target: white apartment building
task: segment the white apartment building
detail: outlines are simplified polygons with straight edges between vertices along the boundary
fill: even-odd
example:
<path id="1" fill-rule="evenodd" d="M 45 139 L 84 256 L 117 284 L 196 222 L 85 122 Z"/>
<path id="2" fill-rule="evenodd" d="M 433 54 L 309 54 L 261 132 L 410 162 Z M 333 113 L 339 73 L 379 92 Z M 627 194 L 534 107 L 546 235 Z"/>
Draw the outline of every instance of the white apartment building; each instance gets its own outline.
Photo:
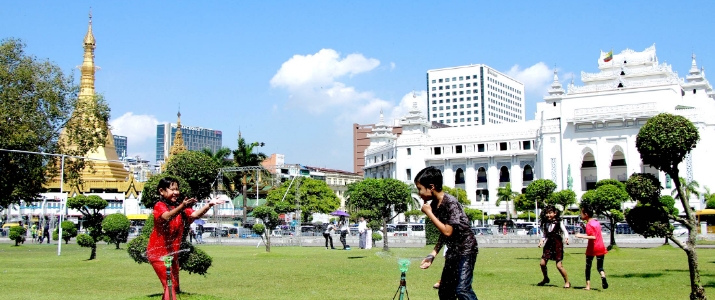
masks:
<path id="1" fill-rule="evenodd" d="M 488 66 L 481 64 L 437 69 L 427 71 L 428 96 L 427 101 L 428 112 L 427 119 L 455 127 L 464 127 L 489 124 L 496 124 L 525 121 L 524 87 L 522 83 Z"/>
<path id="2" fill-rule="evenodd" d="M 659 62 L 654 45 L 641 52 L 626 49 L 608 61 L 606 52 L 599 53 L 597 73 L 581 73 L 582 86 L 577 86 L 572 82 L 564 90 L 556 75 L 547 95 L 537 105 L 535 120 L 494 124 L 488 121 L 480 128 L 468 127 L 430 128 L 427 118 L 415 105 L 408 115 L 399 120 L 404 132 L 397 138 L 381 117 L 369 137 L 371 142 L 365 153 L 364 175 L 369 178 L 395 178 L 410 184 L 422 167 L 433 166 L 443 171 L 444 186 L 465 188 L 472 207 L 484 210 L 490 214 L 506 212 L 506 204 L 495 205 L 497 189 L 511 183 L 512 191 L 521 192 L 535 179 L 549 179 L 557 184 L 557 190 L 568 189 L 575 191 L 578 199 L 598 181 L 604 179 L 614 179 L 624 182 L 635 172 L 651 173 L 658 177 L 663 187 L 662 195 L 670 195 L 675 187 L 674 179 L 643 163 L 635 145 L 638 132 L 648 119 L 660 113 L 681 115 L 692 121 L 700 133 L 700 141 L 679 166 L 681 176 L 687 181 L 697 180 L 702 188 L 715 188 L 715 177 L 712 173 L 712 167 L 715 163 L 715 94 L 702 69 L 698 67 L 693 54 L 691 67 L 685 78 L 680 78 L 670 65 Z M 695 209 L 705 208 L 704 200 L 693 195 L 688 204 Z M 681 203 L 676 200 L 676 206 L 683 212 Z M 439 86 L 439 78 L 433 78 Z M 635 205 L 631 202 L 624 207 Z"/>

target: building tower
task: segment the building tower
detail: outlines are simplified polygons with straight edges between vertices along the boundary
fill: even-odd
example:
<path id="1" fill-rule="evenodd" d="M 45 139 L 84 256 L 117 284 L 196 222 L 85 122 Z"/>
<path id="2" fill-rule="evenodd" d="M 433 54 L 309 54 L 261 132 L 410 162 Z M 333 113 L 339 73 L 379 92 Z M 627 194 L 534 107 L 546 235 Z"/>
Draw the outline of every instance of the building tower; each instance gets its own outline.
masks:
<path id="1" fill-rule="evenodd" d="M 105 145 L 88 152 L 84 156 L 92 160 L 93 168 L 84 169 L 81 174 L 83 181 L 87 182 L 98 181 L 108 181 L 123 182 L 127 181 L 129 173 L 120 162 L 115 148 L 113 136 L 109 128 L 107 128 L 107 135 Z M 94 63 L 94 53 L 96 46 L 96 41 L 93 35 L 92 28 L 92 17 L 90 11 L 88 29 L 83 42 L 84 54 L 83 62 L 80 68 L 81 73 L 80 86 L 78 101 L 82 106 L 87 105 L 96 105 L 95 88 L 95 75 L 96 67 Z M 108 126 L 106 123 L 104 124 L 97 124 L 97 126 Z M 74 114 L 83 113 L 75 110 Z M 66 134 L 63 131 L 62 135 Z"/>
<path id="2" fill-rule="evenodd" d="M 177 114 L 177 128 L 174 139 L 173 144 L 170 150 L 169 157 L 169 158 L 174 155 L 187 151 L 184 142 L 181 129 L 181 126 L 180 115 L 181 117 L 180 110 Z M 167 160 L 168 162 L 168 157 Z"/>

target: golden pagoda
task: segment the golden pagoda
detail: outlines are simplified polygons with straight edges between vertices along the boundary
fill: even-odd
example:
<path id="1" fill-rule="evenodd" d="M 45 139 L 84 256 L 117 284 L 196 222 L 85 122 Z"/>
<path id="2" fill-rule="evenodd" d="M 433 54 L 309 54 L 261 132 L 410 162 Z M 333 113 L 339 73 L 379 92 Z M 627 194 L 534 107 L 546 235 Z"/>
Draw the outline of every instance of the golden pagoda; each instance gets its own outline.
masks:
<path id="1" fill-rule="evenodd" d="M 104 145 L 83 155 L 91 160 L 93 167 L 82 170 L 81 176 L 84 184 L 80 187 L 71 187 L 66 181 L 63 189 L 72 193 L 80 193 L 93 191 L 122 192 L 129 194 L 135 194 L 142 189 L 143 184 L 135 182 L 133 177 L 120 161 L 115 148 L 113 136 L 108 127 L 107 130 L 107 137 Z M 83 41 L 84 55 L 84 59 L 81 68 L 80 91 L 78 97 L 78 102 L 86 104 L 95 101 L 95 74 L 96 68 L 94 62 L 94 51 L 96 47 L 96 42 L 92 30 L 92 17 L 90 11 L 88 29 Z M 47 188 L 52 189 L 59 189 L 61 173 L 58 176 L 49 181 Z M 64 131 L 60 134 L 60 139 L 63 139 Z M 102 124 L 98 126 L 109 126 L 106 124 Z M 73 114 L 82 113 L 75 111 Z"/>

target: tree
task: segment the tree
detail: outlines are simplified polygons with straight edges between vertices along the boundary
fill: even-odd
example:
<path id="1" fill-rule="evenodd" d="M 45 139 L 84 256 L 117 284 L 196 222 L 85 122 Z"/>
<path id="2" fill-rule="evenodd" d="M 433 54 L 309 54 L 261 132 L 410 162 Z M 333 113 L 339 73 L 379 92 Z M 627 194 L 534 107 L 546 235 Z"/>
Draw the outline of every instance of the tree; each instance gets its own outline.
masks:
<path id="1" fill-rule="evenodd" d="M 478 209 L 474 209 L 465 207 L 464 210 L 465 213 L 470 222 L 475 222 L 473 221 L 481 220 L 483 216 L 483 211 Z"/>
<path id="2" fill-rule="evenodd" d="M 696 145 L 700 138 L 698 130 L 686 117 L 663 113 L 648 120 L 644 126 L 640 129 L 636 139 L 636 145 L 644 165 L 649 165 L 667 174 L 672 178 L 680 178 L 679 165 Z M 706 299 L 705 291 L 701 284 L 697 256 L 695 249 L 695 244 L 697 232 L 697 221 L 686 197 L 686 192 L 679 179 L 674 181 L 678 196 L 684 209 L 685 218 L 670 215 L 669 218 L 681 223 L 689 232 L 687 241 L 684 245 L 675 239 L 671 239 L 687 254 L 691 284 L 690 299 Z M 633 194 L 629 191 L 630 196 L 635 198 Z M 639 191 L 634 191 L 639 196 Z"/>
<path id="3" fill-rule="evenodd" d="M 700 187 L 698 182 L 694 180 L 690 182 L 687 182 L 686 178 L 680 177 L 679 180 L 681 187 L 685 194 L 685 198 L 689 200 L 693 194 L 694 195 L 699 198 L 700 194 L 699 189 Z M 677 194 L 677 190 L 674 190 L 671 192 L 671 196 L 675 197 Z"/>
<path id="4" fill-rule="evenodd" d="M 377 212 L 382 220 L 383 235 L 385 239 L 383 245 L 383 251 L 389 251 L 387 232 L 387 223 L 401 213 L 403 213 L 419 204 L 412 197 L 410 187 L 403 182 L 395 179 L 380 179 L 368 178 L 364 180 L 350 184 L 346 193 L 348 200 L 348 205 L 361 209 L 371 210 Z"/>
<path id="5" fill-rule="evenodd" d="M 160 180 L 164 178 L 169 178 L 176 179 L 178 182 L 180 194 L 180 197 L 184 197 L 191 194 L 191 188 L 187 182 L 183 178 L 169 175 L 163 172 L 162 174 L 151 176 L 144 184 L 141 197 L 141 203 L 144 207 L 152 209 L 156 203 L 160 200 L 160 196 L 158 190 L 158 185 Z M 152 227 L 145 226 L 144 227 L 151 231 Z"/>
<path id="6" fill-rule="evenodd" d="M 102 226 L 103 216 L 100 212 L 102 210 L 108 205 L 107 201 L 96 195 L 84 196 L 86 195 L 79 194 L 78 196 L 67 198 L 67 208 L 74 209 L 82 213 L 84 221 L 83 224 L 89 234 L 81 234 L 77 236 L 77 241 L 80 246 L 91 248 L 91 254 L 89 260 L 92 260 L 96 258 L 96 244 L 103 236 Z"/>
<path id="7" fill-rule="evenodd" d="M 704 187 L 705 191 L 703 194 L 704 199 L 706 203 L 706 209 L 715 209 L 715 194 L 710 191 L 709 187 L 706 186 Z"/>
<path id="8" fill-rule="evenodd" d="M 116 245 L 116 249 L 120 249 L 119 246 L 120 243 L 126 243 L 128 238 L 129 231 L 131 224 L 130 220 L 123 214 L 120 213 L 110 214 L 111 215 L 106 216 L 102 222 L 102 228 L 104 232 L 105 241 L 112 243 Z"/>
<path id="9" fill-rule="evenodd" d="M 223 147 L 214 152 L 209 148 L 204 148 L 200 151 L 210 157 L 216 164 L 220 168 L 231 167 L 235 166 L 235 162 L 228 157 L 232 154 L 231 148 Z M 222 177 L 223 187 L 227 194 L 231 198 L 235 198 L 236 194 L 232 184 L 230 184 L 233 180 L 236 174 L 234 173 L 221 173 Z"/>
<path id="10" fill-rule="evenodd" d="M 64 240 L 67 245 L 71 238 L 76 237 L 78 233 L 77 228 L 73 222 L 71 221 L 63 221 L 61 224 L 62 231 L 63 231 L 62 235 L 62 239 Z M 58 240 L 59 238 L 59 229 L 55 228 L 52 235 L 53 240 Z"/>
<path id="11" fill-rule="evenodd" d="M 546 200 L 547 204 L 557 205 L 561 206 L 562 211 L 566 211 L 571 205 L 576 203 L 576 194 L 572 190 L 563 190 L 553 193 L 549 200 Z"/>
<path id="12" fill-rule="evenodd" d="M 512 191 L 511 187 L 511 183 L 507 183 L 505 187 L 502 187 L 498 188 L 496 206 L 499 206 L 502 201 L 505 201 L 506 203 L 507 219 L 511 219 L 512 212 L 511 211 L 509 207 L 509 201 L 512 201 L 519 193 Z"/>
<path id="13" fill-rule="evenodd" d="M 278 213 L 272 207 L 265 205 L 259 206 L 253 209 L 253 213 L 254 217 L 262 220 L 263 224 L 255 224 L 253 229 L 257 234 L 261 235 L 262 240 L 265 236 L 264 244 L 266 245 L 266 252 L 270 252 L 270 245 L 271 247 L 270 237 L 273 231 L 276 226 L 280 225 L 280 221 Z M 258 225 L 262 225 L 265 227 L 261 230 Z"/>
<path id="14" fill-rule="evenodd" d="M 415 223 L 416 222 L 417 222 L 420 216 L 421 216 L 424 214 L 421 210 L 417 209 L 413 209 L 405 212 L 403 214 L 409 223 L 409 221 L 412 217 Z"/>
<path id="15" fill-rule="evenodd" d="M 216 179 L 218 172 L 219 166 L 210 156 L 198 151 L 186 151 L 172 156 L 166 164 L 164 174 L 171 175 L 184 179 L 190 188 L 189 194 L 182 194 L 182 197 L 194 198 L 201 200 L 208 198 L 212 192 L 212 185 Z"/>
<path id="16" fill-rule="evenodd" d="M 546 179 L 538 179 L 531 182 L 527 187 L 523 199 L 519 199 L 519 207 L 516 208 L 521 211 L 528 211 L 536 208 L 536 204 L 538 204 L 538 207 L 543 207 L 548 199 L 550 199 L 553 193 L 557 186 L 553 181 Z"/>
<path id="17" fill-rule="evenodd" d="M 5 39 L 0 42 L 0 121 L 0 148 L 4 149 L 51 153 L 60 153 L 83 156 L 90 150 L 104 144 L 106 140 L 106 121 L 109 117 L 109 108 L 99 95 L 90 106 L 89 101 L 78 102 L 77 95 L 79 89 L 71 75 L 65 76 L 60 67 L 47 60 L 41 60 L 25 53 L 25 45 L 20 39 Z M 6 152 L 0 153 L 0 168 L 4 175 L 0 179 L 0 210 L 11 204 L 19 204 L 21 199 L 34 199 L 38 197 L 51 176 L 57 173 L 59 164 L 48 156 Z M 92 166 L 90 161 L 67 159 L 65 163 L 65 178 L 70 184 L 77 185 L 76 172 L 87 166 Z M 91 119 L 104 122 L 104 127 L 89 131 L 82 127 L 82 121 Z M 66 143 L 60 143 L 60 138 L 63 127 L 65 131 L 65 141 L 79 141 L 74 147 L 66 147 Z"/>
<path id="18" fill-rule="evenodd" d="M 460 188 L 453 188 L 445 186 L 443 186 L 443 192 L 444 192 L 453 196 L 457 199 L 460 204 L 465 205 L 469 205 L 471 204 L 467 196 L 467 194 L 465 190 Z M 414 194 L 417 194 L 417 191 L 416 186 L 413 191 Z M 411 185 L 414 186 L 414 184 Z"/>
<path id="19" fill-rule="evenodd" d="M 235 164 L 238 167 L 259 166 L 267 157 L 263 152 L 253 153 L 254 147 L 264 146 L 264 143 L 255 142 L 248 144 L 239 132 L 239 135 L 237 143 L 237 147 L 233 152 L 233 156 Z M 234 186 L 242 186 L 240 191 L 243 196 L 243 224 L 247 224 L 247 213 L 248 209 L 247 204 L 247 193 L 248 175 L 252 172 L 244 171 L 238 172 L 234 178 Z M 254 181 L 258 180 L 255 175 L 254 177 Z"/>
<path id="20" fill-rule="evenodd" d="M 293 212 L 300 209 L 302 222 L 309 222 L 308 218 L 314 213 L 329 213 L 336 210 L 340 207 L 340 200 L 330 188 L 325 181 L 304 177 L 298 177 L 292 184 L 288 181 L 284 182 L 279 188 L 271 190 L 268 194 L 266 199 L 267 205 L 274 207 L 276 213 L 284 213 Z M 298 191 L 298 199 L 296 199 L 296 188 Z M 287 189 L 290 185 L 290 190 Z"/>
<path id="21" fill-rule="evenodd" d="M 27 230 L 22 226 L 14 226 L 10 227 L 9 239 L 15 241 L 15 246 L 19 246 L 19 243 L 24 243 L 25 239 L 26 232 Z"/>
<path id="22" fill-rule="evenodd" d="M 610 243 L 609 248 L 616 246 L 615 235 L 616 224 L 624 219 L 621 209 L 623 203 L 630 200 L 629 194 L 626 192 L 624 183 L 609 179 L 599 181 L 596 185 L 598 188 L 586 192 L 582 197 L 581 202 L 581 207 L 587 206 L 593 209 L 594 213 L 605 216 L 609 220 L 610 238 Z"/>

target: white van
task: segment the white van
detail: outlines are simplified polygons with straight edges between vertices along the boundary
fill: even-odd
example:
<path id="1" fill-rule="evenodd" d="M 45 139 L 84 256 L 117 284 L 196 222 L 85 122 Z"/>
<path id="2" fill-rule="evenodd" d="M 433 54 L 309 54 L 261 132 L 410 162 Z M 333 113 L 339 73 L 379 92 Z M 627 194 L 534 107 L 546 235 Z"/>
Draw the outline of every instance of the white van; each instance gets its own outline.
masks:
<path id="1" fill-rule="evenodd" d="M 401 223 L 399 224 L 395 224 L 394 236 L 418 236 L 425 237 L 425 223 Z"/>

